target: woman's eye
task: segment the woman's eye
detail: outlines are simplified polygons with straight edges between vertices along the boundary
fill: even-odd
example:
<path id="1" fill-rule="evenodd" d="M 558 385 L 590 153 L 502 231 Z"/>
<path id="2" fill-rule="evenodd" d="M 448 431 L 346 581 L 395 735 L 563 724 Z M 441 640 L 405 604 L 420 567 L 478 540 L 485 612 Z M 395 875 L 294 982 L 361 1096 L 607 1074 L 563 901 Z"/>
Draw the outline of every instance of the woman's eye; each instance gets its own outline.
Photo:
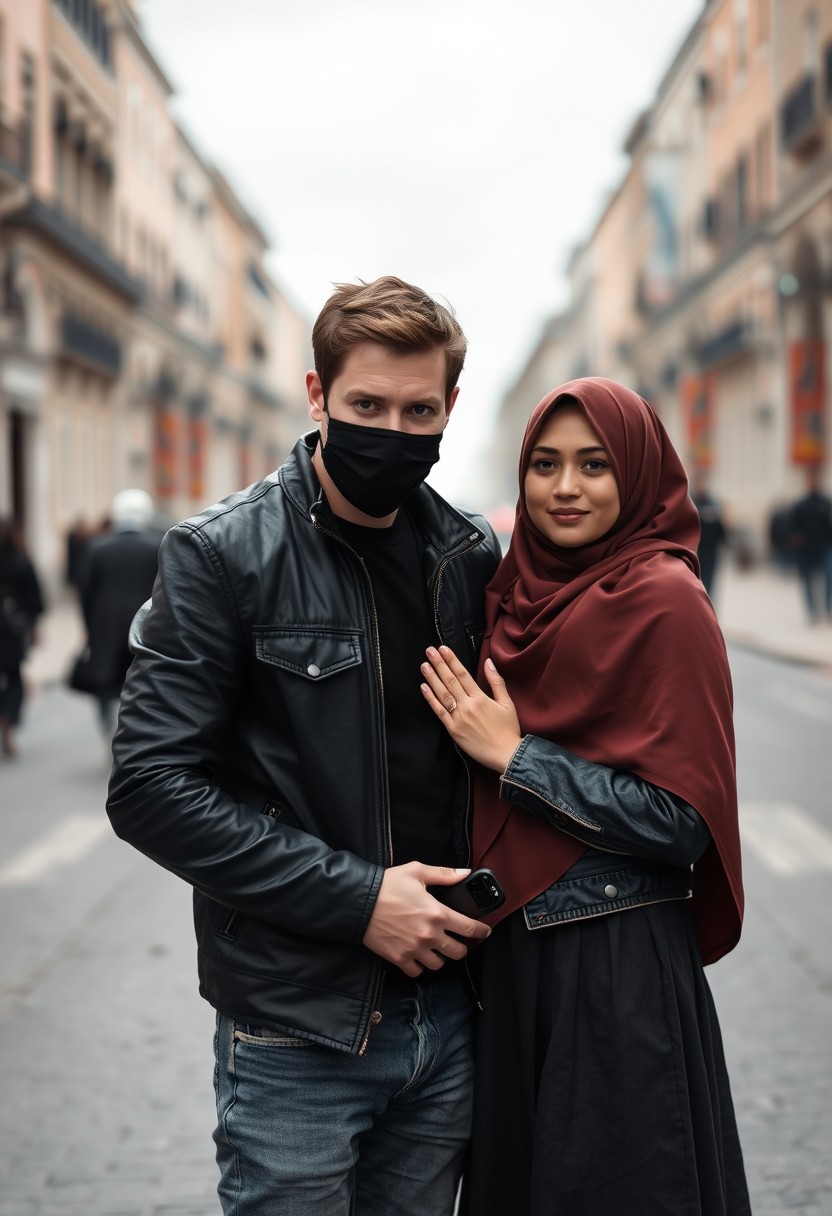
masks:
<path id="1" fill-rule="evenodd" d="M 588 460 L 584 466 L 588 471 L 592 472 L 605 471 L 609 466 L 604 461 L 598 460 Z"/>

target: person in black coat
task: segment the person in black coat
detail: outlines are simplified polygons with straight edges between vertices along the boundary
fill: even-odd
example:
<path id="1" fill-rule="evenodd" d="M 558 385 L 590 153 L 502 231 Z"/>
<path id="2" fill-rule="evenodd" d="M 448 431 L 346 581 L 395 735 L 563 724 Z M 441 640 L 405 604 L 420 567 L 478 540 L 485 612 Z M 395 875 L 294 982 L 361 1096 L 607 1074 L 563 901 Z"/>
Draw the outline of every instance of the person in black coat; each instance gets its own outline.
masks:
<path id="1" fill-rule="evenodd" d="M 109 737 L 114 727 L 114 712 L 131 659 L 128 643 L 129 631 L 135 613 L 151 595 L 157 572 L 158 551 L 161 537 L 158 531 L 150 528 L 154 508 L 150 496 L 142 490 L 130 489 L 116 494 L 112 506 L 113 530 L 88 542 L 80 583 L 81 605 L 88 636 L 89 653 L 86 668 L 87 685 L 97 697 L 102 728 Z"/>
<path id="2" fill-rule="evenodd" d="M 807 493 L 792 506 L 790 520 L 792 549 L 795 554 L 797 569 L 803 592 L 809 624 L 816 624 L 825 619 L 832 620 L 832 499 L 820 489 L 820 471 L 813 467 L 807 471 Z"/>
<path id="3" fill-rule="evenodd" d="M 24 698 L 21 664 L 33 639 L 35 624 L 44 607 L 40 584 L 35 569 L 22 544 L 11 520 L 3 519 L 0 523 L 0 734 L 3 755 L 14 756 L 17 751 L 13 733 L 20 720 Z"/>
<path id="4" fill-rule="evenodd" d="M 692 499 L 699 515 L 700 525 L 700 538 L 697 550 L 700 566 L 700 578 L 708 594 L 712 599 L 714 582 L 720 550 L 727 541 L 728 537 L 719 504 L 710 492 L 702 475 L 696 475 L 691 493 Z"/>

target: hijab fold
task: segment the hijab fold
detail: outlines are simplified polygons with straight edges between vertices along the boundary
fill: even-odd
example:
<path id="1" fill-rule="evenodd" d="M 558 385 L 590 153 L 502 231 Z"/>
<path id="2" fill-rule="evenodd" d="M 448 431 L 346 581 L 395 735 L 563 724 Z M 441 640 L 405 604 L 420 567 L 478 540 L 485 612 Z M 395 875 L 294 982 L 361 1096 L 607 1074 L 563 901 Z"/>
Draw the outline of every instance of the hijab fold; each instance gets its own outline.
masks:
<path id="1" fill-rule="evenodd" d="M 694 918 L 703 959 L 710 963 L 732 948 L 739 938 L 743 904 L 737 811 L 731 680 L 724 643 L 711 603 L 697 576 L 698 514 L 689 496 L 684 468 L 656 414 L 635 392 L 604 378 L 585 378 L 564 384 L 540 401 L 527 426 L 520 459 L 520 493 L 511 545 L 486 594 L 486 636 L 480 663 L 490 656 L 517 706 L 522 732 L 546 738 L 589 760 L 632 773 L 681 797 L 702 814 L 713 841 L 694 867 L 692 879 Z M 613 528 L 601 539 L 577 548 L 559 547 L 542 535 L 528 515 L 523 488 L 530 455 L 542 427 L 556 408 L 567 403 L 579 405 L 607 452 L 619 491 L 621 513 Z M 563 875 L 586 848 L 545 821 L 502 800 L 492 774 L 477 773 L 473 850 L 477 865 L 490 865 L 506 890 L 507 900 L 496 920 L 527 902 Z"/>

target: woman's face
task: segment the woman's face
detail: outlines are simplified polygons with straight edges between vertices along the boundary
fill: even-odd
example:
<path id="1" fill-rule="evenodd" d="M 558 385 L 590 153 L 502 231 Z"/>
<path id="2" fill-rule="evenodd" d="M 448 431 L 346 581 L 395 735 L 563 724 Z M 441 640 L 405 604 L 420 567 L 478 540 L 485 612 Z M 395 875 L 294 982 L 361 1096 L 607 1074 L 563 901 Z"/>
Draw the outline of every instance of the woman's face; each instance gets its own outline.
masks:
<path id="1" fill-rule="evenodd" d="M 549 541 L 566 548 L 575 548 L 592 543 L 605 535 L 613 526 L 620 514 L 619 494 L 606 451 L 581 410 L 577 406 L 565 405 L 555 410 L 541 429 L 531 453 L 524 484 L 525 500 L 529 516 L 538 529 Z"/>

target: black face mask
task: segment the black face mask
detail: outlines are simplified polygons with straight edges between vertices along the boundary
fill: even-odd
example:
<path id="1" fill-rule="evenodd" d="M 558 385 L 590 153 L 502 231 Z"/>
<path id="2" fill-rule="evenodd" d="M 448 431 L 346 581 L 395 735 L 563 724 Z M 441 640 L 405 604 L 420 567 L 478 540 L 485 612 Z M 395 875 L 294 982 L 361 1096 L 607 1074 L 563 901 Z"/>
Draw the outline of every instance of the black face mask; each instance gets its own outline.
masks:
<path id="1" fill-rule="evenodd" d="M 364 514 L 380 519 L 396 510 L 410 493 L 424 481 L 431 468 L 438 460 L 442 432 L 427 434 L 413 434 L 385 428 L 347 423 L 333 418 L 328 414 L 327 442 L 321 448 L 323 463 L 334 484 L 346 500 Z"/>

